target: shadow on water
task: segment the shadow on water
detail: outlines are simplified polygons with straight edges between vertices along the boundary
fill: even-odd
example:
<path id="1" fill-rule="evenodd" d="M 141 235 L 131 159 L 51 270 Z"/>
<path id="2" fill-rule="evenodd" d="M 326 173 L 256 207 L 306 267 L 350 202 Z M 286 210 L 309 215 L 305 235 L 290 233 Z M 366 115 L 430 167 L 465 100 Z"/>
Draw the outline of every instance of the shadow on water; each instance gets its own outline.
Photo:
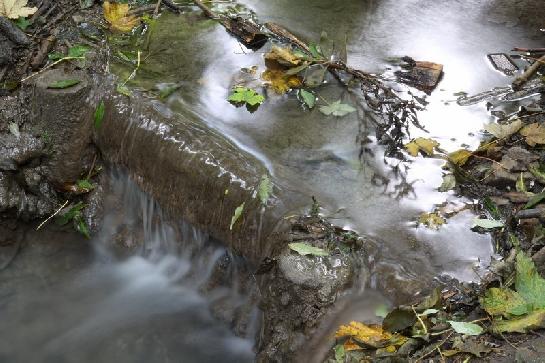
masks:
<path id="1" fill-rule="evenodd" d="M 107 195 L 105 225 L 99 235 L 89 242 L 76 235 L 51 228 L 44 231 L 27 231 L 21 252 L 8 268 L 0 272 L 0 309 L 2 320 L 0 327 L 0 361 L 7 362 L 235 362 L 252 361 L 257 312 L 250 301 L 248 292 L 235 283 L 237 271 L 233 257 L 202 233 L 183 223 L 168 223 L 156 204 L 123 175 L 113 175 Z M 244 325 L 236 322 L 234 316 L 243 307 L 247 313 Z M 212 312 L 220 312 L 224 319 L 219 321 Z M 253 338 L 242 338 L 233 334 L 233 329 L 242 335 Z"/>

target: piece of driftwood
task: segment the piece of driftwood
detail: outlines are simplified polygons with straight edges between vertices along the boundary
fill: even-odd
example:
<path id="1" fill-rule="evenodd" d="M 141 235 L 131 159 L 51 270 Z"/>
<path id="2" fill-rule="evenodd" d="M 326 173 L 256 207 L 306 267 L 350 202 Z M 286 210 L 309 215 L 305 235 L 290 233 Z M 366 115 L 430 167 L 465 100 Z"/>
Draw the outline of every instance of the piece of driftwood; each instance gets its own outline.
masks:
<path id="1" fill-rule="evenodd" d="M 545 65 L 545 55 L 543 55 L 543 56 L 536 60 L 535 61 L 532 65 L 530 65 L 522 75 L 518 77 L 513 81 L 512 85 L 515 90 L 519 90 L 541 67 L 541 66 Z"/>

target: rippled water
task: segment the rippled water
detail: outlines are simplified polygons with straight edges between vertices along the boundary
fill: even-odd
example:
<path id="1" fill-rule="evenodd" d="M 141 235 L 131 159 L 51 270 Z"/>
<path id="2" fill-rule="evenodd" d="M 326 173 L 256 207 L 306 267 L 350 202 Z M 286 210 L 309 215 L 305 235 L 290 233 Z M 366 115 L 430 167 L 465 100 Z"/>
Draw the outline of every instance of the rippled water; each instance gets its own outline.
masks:
<path id="1" fill-rule="evenodd" d="M 167 223 L 155 203 L 138 190 L 126 177 L 115 176 L 108 198 L 106 223 L 99 236 L 88 243 L 77 236 L 51 228 L 45 231 L 28 231 L 20 253 L 8 268 L 0 272 L 0 362 L 48 362 L 242 362 L 251 361 L 257 314 L 247 295 L 234 286 L 213 284 L 215 270 L 220 262 L 231 259 L 227 252 L 210 241 L 207 236 L 182 223 Z M 249 307 L 248 322 L 245 335 L 252 338 L 236 337 L 227 322 L 215 318 L 211 313 L 218 304 L 224 307 L 221 311 L 224 317 L 242 306 Z M 232 266 L 221 273 L 235 280 L 236 276 Z"/>

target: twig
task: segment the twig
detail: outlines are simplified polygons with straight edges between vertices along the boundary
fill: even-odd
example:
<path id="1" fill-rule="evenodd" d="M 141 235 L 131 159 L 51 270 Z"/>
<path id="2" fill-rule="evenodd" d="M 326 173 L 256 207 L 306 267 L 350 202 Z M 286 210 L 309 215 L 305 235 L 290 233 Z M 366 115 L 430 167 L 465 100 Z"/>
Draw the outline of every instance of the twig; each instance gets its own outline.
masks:
<path id="1" fill-rule="evenodd" d="M 415 361 L 417 362 L 423 360 L 423 359 L 431 354 L 439 348 L 451 337 L 454 332 L 453 330 L 449 335 L 436 345 L 428 352 L 421 357 L 420 357 Z"/>
<path id="2" fill-rule="evenodd" d="M 33 73 L 30 75 L 22 79 L 21 82 L 22 83 L 33 77 L 42 73 L 48 69 L 64 61 L 68 60 L 85 59 L 85 57 L 64 57 L 54 62 L 40 70 L 40 71 Z"/>
<path id="3" fill-rule="evenodd" d="M 525 72 L 520 76 L 515 79 L 512 84 L 513 88 L 516 90 L 520 89 L 534 74 L 538 71 L 541 66 L 545 64 L 545 55 L 543 55 L 543 56 L 536 60 L 533 64 L 529 66 Z"/>
<path id="4" fill-rule="evenodd" d="M 87 176 L 87 180 L 89 180 L 91 176 L 93 170 L 97 159 L 97 154 L 95 153 L 92 163 Z"/>
<path id="5" fill-rule="evenodd" d="M 155 7 L 154 12 L 154 16 L 157 16 L 159 12 L 160 7 L 162 2 L 162 0 L 158 0 Z"/>
<path id="6" fill-rule="evenodd" d="M 422 326 L 424 331 L 424 335 L 427 335 L 428 333 L 427 327 L 426 326 L 424 322 L 421 318 L 419 314 L 416 311 L 414 307 L 415 306 L 411 306 L 412 309 L 419 322 Z"/>
<path id="7" fill-rule="evenodd" d="M 45 223 L 46 223 L 52 218 L 58 214 L 69 202 L 67 199 L 64 204 L 58 209 L 50 216 L 39 225 L 36 229 L 37 232 Z"/>

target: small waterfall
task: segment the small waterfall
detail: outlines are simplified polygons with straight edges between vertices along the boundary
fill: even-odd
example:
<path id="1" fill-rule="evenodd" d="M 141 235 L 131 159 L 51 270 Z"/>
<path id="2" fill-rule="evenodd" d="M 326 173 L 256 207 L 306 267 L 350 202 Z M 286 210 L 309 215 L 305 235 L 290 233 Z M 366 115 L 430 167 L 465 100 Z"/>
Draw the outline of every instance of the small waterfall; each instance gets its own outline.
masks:
<path id="1" fill-rule="evenodd" d="M 64 264 L 71 256 L 54 256 L 54 260 L 22 253 L 10 269 L 10 275 L 0 274 L 0 279 L 21 279 L 12 283 L 12 295 L 1 294 L 4 285 L 0 284 L 0 362 L 239 362 L 252 361 L 258 313 L 252 297 L 255 292 L 250 279 L 244 277 L 244 262 L 232 255 L 205 234 L 185 223 L 167 218 L 155 201 L 141 191 L 123 172 L 115 171 L 110 174 L 104 207 L 105 214 L 102 228 L 87 248 L 88 262 L 50 276 L 39 288 L 24 281 L 32 272 L 31 264 Z M 37 246 L 50 243 L 46 233 Z M 30 243 L 23 251 L 31 251 L 34 244 Z M 73 244 L 86 244 L 76 239 Z"/>

